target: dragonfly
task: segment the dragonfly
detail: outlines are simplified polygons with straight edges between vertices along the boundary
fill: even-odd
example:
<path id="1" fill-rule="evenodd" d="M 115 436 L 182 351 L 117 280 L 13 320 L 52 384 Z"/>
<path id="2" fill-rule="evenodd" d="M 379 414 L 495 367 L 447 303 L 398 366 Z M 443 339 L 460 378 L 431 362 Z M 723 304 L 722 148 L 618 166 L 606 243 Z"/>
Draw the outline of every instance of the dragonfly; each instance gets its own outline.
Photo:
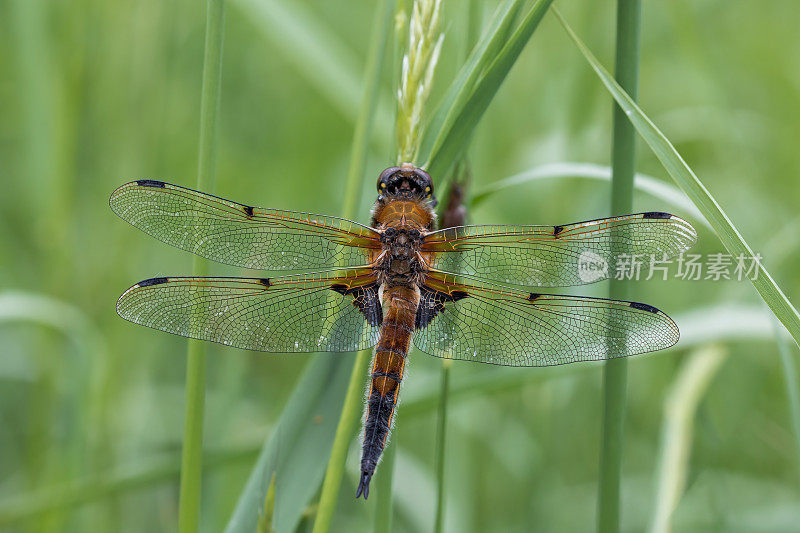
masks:
<path id="1" fill-rule="evenodd" d="M 369 226 L 333 216 L 255 207 L 157 180 L 143 179 L 124 184 L 111 194 L 110 208 L 124 220 L 165 243 L 214 261 L 248 269 L 281 272 L 278 277 L 153 277 L 127 288 L 115 305 L 119 316 L 132 322 L 185 337 L 212 341 L 237 348 L 277 353 L 349 352 L 374 348 L 365 405 L 360 476 L 355 498 L 368 498 L 369 486 L 390 433 L 410 345 L 435 357 L 508 366 L 532 367 L 605 360 L 664 349 L 677 343 L 680 331 L 669 315 L 646 303 L 538 292 L 540 288 L 574 286 L 614 276 L 610 267 L 585 277 L 580 264 L 587 256 L 609 266 L 635 254 L 665 258 L 679 255 L 695 244 L 696 232 L 688 222 L 668 213 L 648 212 L 562 225 L 473 225 L 436 229 L 434 185 L 429 173 L 409 163 L 384 169 L 377 181 L 378 194 Z"/>

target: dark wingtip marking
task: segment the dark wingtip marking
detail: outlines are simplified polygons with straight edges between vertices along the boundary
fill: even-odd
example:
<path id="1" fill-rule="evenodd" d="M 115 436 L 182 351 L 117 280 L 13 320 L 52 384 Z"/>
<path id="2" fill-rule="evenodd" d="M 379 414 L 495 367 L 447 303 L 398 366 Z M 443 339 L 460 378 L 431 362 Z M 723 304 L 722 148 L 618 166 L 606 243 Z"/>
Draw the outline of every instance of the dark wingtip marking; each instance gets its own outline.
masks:
<path id="1" fill-rule="evenodd" d="M 635 302 L 630 302 L 629 306 L 635 309 L 646 311 L 653 313 L 659 313 L 659 310 L 656 308 L 647 304 Z"/>
<path id="2" fill-rule="evenodd" d="M 668 213 L 662 212 L 647 212 L 643 214 L 643 218 L 646 219 L 668 219 L 672 218 L 672 215 Z"/>
<path id="3" fill-rule="evenodd" d="M 257 281 L 261 284 L 266 287 L 271 287 L 270 278 L 261 278 Z"/>
<path id="4" fill-rule="evenodd" d="M 244 211 L 250 219 L 251 218 L 254 216 L 254 208 L 250 206 L 246 206 L 244 207 Z"/>
<path id="5" fill-rule="evenodd" d="M 539 293 L 530 293 L 529 297 L 528 298 L 529 301 L 533 301 L 537 299 L 543 295 Z"/>
<path id="6" fill-rule="evenodd" d="M 144 187 L 164 188 L 166 184 L 161 181 L 148 179 L 136 180 L 137 185 Z"/>
<path id="7" fill-rule="evenodd" d="M 367 500 L 369 492 L 369 485 L 372 477 L 372 473 L 366 472 L 362 472 L 359 484 L 357 489 L 356 498 L 357 500 L 363 493 L 364 500 Z"/>
<path id="8" fill-rule="evenodd" d="M 137 285 L 140 287 L 144 287 L 161 284 L 168 282 L 168 278 L 164 277 L 155 277 L 140 281 Z"/>
<path id="9" fill-rule="evenodd" d="M 554 226 L 553 235 L 553 236 L 557 236 L 563 231 L 564 227 L 559 225 L 560 226 Z"/>

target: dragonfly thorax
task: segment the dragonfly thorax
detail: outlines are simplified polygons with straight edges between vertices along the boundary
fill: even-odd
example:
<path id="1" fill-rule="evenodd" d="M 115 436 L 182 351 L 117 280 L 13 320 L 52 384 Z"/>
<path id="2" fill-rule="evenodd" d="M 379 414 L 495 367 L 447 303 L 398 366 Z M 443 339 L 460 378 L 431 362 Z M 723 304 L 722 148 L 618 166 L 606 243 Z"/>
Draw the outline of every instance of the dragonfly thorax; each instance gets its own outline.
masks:
<path id="1" fill-rule="evenodd" d="M 421 267 L 418 256 L 422 239 L 421 231 L 413 227 L 389 227 L 383 230 L 381 238 L 384 249 L 383 261 L 380 267 L 391 278 L 409 276 L 421 271 Z"/>

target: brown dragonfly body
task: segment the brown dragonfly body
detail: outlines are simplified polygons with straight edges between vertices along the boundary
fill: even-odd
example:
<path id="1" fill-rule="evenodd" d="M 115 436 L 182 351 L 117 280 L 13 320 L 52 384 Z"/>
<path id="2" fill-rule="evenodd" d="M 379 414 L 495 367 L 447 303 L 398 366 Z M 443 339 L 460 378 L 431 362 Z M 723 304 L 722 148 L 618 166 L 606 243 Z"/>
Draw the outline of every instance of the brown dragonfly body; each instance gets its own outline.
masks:
<path id="1" fill-rule="evenodd" d="M 633 254 L 662 259 L 684 253 L 696 240 L 696 232 L 685 220 L 663 212 L 649 212 L 554 226 L 462 226 L 435 230 L 433 183 L 425 171 L 408 164 L 384 170 L 378 181 L 378 195 L 370 227 L 336 217 L 253 207 L 160 181 L 145 179 L 122 185 L 111 195 L 110 206 L 121 218 L 166 243 L 222 263 L 258 270 L 301 272 L 277 277 L 157 277 L 144 280 L 127 289 L 117 301 L 117 312 L 127 320 L 164 331 L 244 349 L 278 353 L 351 352 L 375 347 L 366 407 L 360 480 L 356 496 L 368 496 L 369 484 L 388 438 L 410 345 L 436 357 L 510 366 L 545 366 L 629 356 L 665 348 L 677 343 L 679 332 L 671 318 L 651 305 L 635 302 L 531 292 L 530 287 L 559 287 L 596 282 L 614 275 L 613 265 Z M 586 275 L 581 266 L 588 260 L 605 267 Z"/>
<path id="2" fill-rule="evenodd" d="M 384 312 L 378 343 L 375 350 L 371 373 L 371 385 L 367 397 L 360 480 L 357 495 L 368 496 L 370 480 L 386 443 L 390 430 L 406 360 L 411 345 L 420 299 L 420 287 L 428 270 L 427 262 L 421 253 L 422 235 L 432 231 L 435 218 L 429 198 L 432 190 L 429 176 L 412 166 L 387 168 L 378 182 L 386 184 L 373 210 L 373 226 L 383 234 L 382 249 L 373 263 L 378 279 L 381 306 Z M 423 194 L 414 194 L 415 181 L 428 184 L 418 188 Z"/>

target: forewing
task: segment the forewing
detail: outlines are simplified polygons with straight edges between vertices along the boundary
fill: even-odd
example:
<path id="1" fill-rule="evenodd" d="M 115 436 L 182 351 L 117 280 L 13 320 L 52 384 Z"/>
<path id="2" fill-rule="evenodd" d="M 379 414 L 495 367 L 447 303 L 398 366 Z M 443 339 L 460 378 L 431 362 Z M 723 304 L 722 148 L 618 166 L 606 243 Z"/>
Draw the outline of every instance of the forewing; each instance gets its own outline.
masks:
<path id="1" fill-rule="evenodd" d="M 696 242 L 696 232 L 688 222 L 668 213 L 650 212 L 588 221 L 564 226 L 463 226 L 436 231 L 424 237 L 421 251 L 431 253 L 430 267 L 455 274 L 462 274 L 514 285 L 552 287 L 579 285 L 614 277 L 616 265 L 627 259 L 629 265 L 634 254 L 646 266 L 652 258 L 657 261 L 676 256 L 690 248 Z"/>
<path id="2" fill-rule="evenodd" d="M 154 278 L 140 282 L 124 292 L 117 302 L 117 311 L 121 317 L 132 322 L 182 336 L 211 341 L 244 349 L 283 353 L 332 351 L 339 352 L 366 349 L 376 344 L 379 328 L 375 320 L 365 321 L 365 292 L 372 293 L 375 286 L 374 275 L 366 269 L 334 275 L 289 276 L 278 278 L 220 278 L 178 277 Z"/>
<path id="3" fill-rule="evenodd" d="M 359 267 L 369 264 L 370 251 L 380 248 L 378 234 L 372 229 L 344 219 L 312 214 L 252 207 L 189 189 L 155 180 L 139 180 L 122 185 L 110 197 L 110 206 L 114 212 L 128 222 L 161 241 L 212 260 L 231 265 L 264 270 L 318 270 L 341 267 Z"/>
<path id="4" fill-rule="evenodd" d="M 448 275 L 433 274 L 428 276 L 424 289 L 437 296 L 429 296 L 432 317 L 427 325 L 415 332 L 414 343 L 422 351 L 438 357 L 473 361 L 508 366 L 550 366 L 582 361 L 593 361 L 633 355 L 666 348 L 676 343 L 679 336 L 678 328 L 666 314 L 649 305 L 624 301 L 520 292 L 500 286 L 465 282 Z"/>

